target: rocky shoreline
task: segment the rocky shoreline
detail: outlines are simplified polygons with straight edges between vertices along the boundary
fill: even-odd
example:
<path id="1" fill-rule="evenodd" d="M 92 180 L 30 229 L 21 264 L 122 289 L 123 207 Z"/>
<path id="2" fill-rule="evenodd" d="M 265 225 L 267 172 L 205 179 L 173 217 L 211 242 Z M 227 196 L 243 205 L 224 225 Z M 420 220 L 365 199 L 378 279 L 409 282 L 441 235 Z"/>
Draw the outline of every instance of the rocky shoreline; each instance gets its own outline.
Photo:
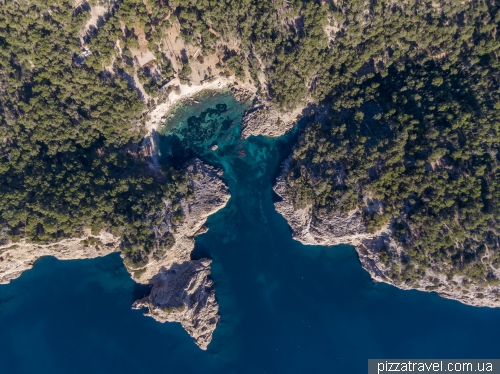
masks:
<path id="1" fill-rule="evenodd" d="M 190 255 L 194 247 L 194 237 L 206 231 L 205 223 L 208 217 L 224 207 L 230 197 L 229 190 L 222 180 L 222 170 L 205 164 L 201 160 L 194 158 L 186 163 L 184 167 L 190 180 L 189 185 L 195 196 L 181 199 L 180 206 L 184 217 L 181 223 L 174 223 L 171 202 L 165 201 L 164 209 L 155 213 L 152 218 L 160 223 L 152 225 L 152 229 L 157 239 L 168 236 L 173 236 L 174 244 L 160 256 L 150 256 L 146 265 L 140 269 L 128 268 L 134 280 L 140 283 L 147 283 L 163 268 L 167 268 L 176 263 L 182 263 L 190 260 Z"/>
<path id="2" fill-rule="evenodd" d="M 90 259 L 105 256 L 111 253 L 119 251 L 120 239 L 102 230 L 98 235 L 92 235 L 88 229 L 82 237 L 66 239 L 58 242 L 45 245 L 39 244 L 27 243 L 24 239 L 17 243 L 9 243 L 0 247 L 0 284 L 7 284 L 12 280 L 17 278 L 24 272 L 31 269 L 36 261 L 40 258 L 46 256 L 53 256 L 60 260 Z"/>
<path id="3" fill-rule="evenodd" d="M 275 203 L 276 210 L 285 218 L 292 229 L 292 237 L 305 245 L 312 245 L 333 246 L 341 244 L 348 244 L 354 246 L 358 254 L 362 266 L 375 281 L 387 283 L 404 290 L 409 290 L 413 289 L 428 292 L 435 292 L 443 297 L 456 300 L 471 306 L 494 307 L 500 307 L 500 286 L 492 286 L 482 287 L 475 285 L 461 286 L 463 276 L 455 276 L 451 279 L 430 269 L 426 269 L 421 279 L 413 283 L 397 282 L 391 277 L 391 271 L 402 267 L 406 255 L 401 247 L 392 239 L 390 225 L 370 235 L 363 222 L 360 210 L 354 210 L 347 213 L 335 212 L 319 217 L 315 216 L 311 205 L 301 209 L 296 209 L 292 201 L 285 193 L 286 188 L 285 175 L 290 165 L 286 160 L 282 172 L 275 183 L 274 191 L 283 199 Z M 391 263 L 387 264 L 382 261 L 382 252 L 391 252 Z"/>
<path id="4" fill-rule="evenodd" d="M 150 257 L 145 267 L 138 269 L 128 269 L 135 281 L 153 286 L 150 295 L 133 304 L 135 308 L 148 307 L 148 315 L 160 322 L 179 322 L 194 339 L 196 344 L 202 349 L 206 349 L 212 338 L 212 334 L 219 320 L 218 314 L 218 305 L 215 299 L 215 291 L 210 275 L 210 266 L 211 260 L 205 258 L 198 260 L 191 260 L 190 255 L 194 247 L 194 238 L 207 230 L 205 223 L 208 217 L 224 207 L 230 197 L 229 190 L 222 180 L 222 170 L 213 167 L 205 164 L 199 159 L 193 159 L 185 165 L 190 182 L 190 187 L 194 193 L 194 197 L 182 199 L 180 203 L 184 218 L 180 224 L 174 224 L 170 202 L 165 202 L 165 209 L 157 214 L 161 218 L 161 222 L 152 228 L 157 238 L 171 235 L 174 239 L 174 244 L 164 254 L 161 258 Z"/>
<path id="5" fill-rule="evenodd" d="M 218 314 L 218 306 L 215 296 L 215 289 L 210 276 L 210 266 L 211 260 L 207 259 L 192 261 L 186 261 L 180 264 L 175 262 L 169 269 L 164 268 L 148 282 L 153 286 L 150 295 L 136 301 L 133 305 L 134 309 L 148 308 L 148 315 L 160 322 L 179 322 L 188 333 L 194 338 L 195 342 L 201 349 L 206 350 L 212 338 L 213 333 L 220 318 Z"/>
<path id="6" fill-rule="evenodd" d="M 190 255 L 194 247 L 194 237 L 206 231 L 205 223 L 207 218 L 225 206 L 230 197 L 228 189 L 221 179 L 222 170 L 210 166 L 195 158 L 189 161 L 185 166 L 194 196 L 182 199 L 180 203 L 183 216 L 183 221 L 174 225 L 171 202 L 165 200 L 165 208 L 156 214 L 154 218 L 161 218 L 161 222 L 151 228 L 157 237 L 171 235 L 174 239 L 173 245 L 160 257 L 151 255 L 146 265 L 141 268 L 126 267 L 135 282 L 152 285 L 151 295 L 133 304 L 135 308 L 148 307 L 150 316 L 161 322 L 171 321 L 180 322 L 201 348 L 206 349 L 211 340 L 213 332 L 219 320 L 217 303 L 215 299 L 215 292 L 210 275 L 210 259 L 191 260 Z M 111 253 L 120 251 L 121 239 L 103 231 L 97 235 L 93 235 L 87 229 L 83 236 L 45 245 L 34 244 L 23 241 L 0 246 L 0 284 L 5 284 L 18 277 L 25 271 L 31 269 L 35 261 L 44 256 L 53 256 L 61 260 L 88 259 L 105 256 Z M 169 311 L 175 299 L 176 310 Z"/>
<path id="7" fill-rule="evenodd" d="M 253 107 L 247 111 L 242 121 L 242 129 L 241 138 L 246 139 L 250 136 L 258 136 L 260 135 L 272 138 L 282 136 L 293 128 L 304 114 L 305 109 L 300 107 L 290 112 L 284 112 L 273 107 L 270 103 L 257 100 Z"/>

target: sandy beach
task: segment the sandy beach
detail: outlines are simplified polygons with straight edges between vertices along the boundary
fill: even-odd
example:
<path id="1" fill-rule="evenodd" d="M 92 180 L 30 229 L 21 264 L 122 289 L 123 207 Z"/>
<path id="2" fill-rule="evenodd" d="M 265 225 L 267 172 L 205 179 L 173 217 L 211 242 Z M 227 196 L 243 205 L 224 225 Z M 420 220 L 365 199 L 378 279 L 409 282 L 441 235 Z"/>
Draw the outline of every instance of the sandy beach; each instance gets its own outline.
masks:
<path id="1" fill-rule="evenodd" d="M 212 90 L 225 88 L 232 84 L 237 84 L 240 88 L 248 90 L 252 92 L 256 92 L 256 87 L 250 84 L 244 84 L 238 81 L 232 76 L 228 78 L 224 77 L 219 77 L 199 85 L 193 85 L 181 84 L 178 78 L 173 79 L 168 85 L 171 86 L 178 86 L 181 90 L 178 92 L 172 91 L 165 100 L 154 107 L 147 115 L 145 126 L 147 131 L 142 144 L 149 144 L 151 148 L 152 157 L 154 165 L 158 167 L 156 155 L 155 142 L 153 138 L 154 132 L 160 126 L 169 110 L 178 102 L 191 97 L 204 90 Z"/>
<path id="2" fill-rule="evenodd" d="M 207 89 L 221 89 L 235 83 L 242 88 L 254 92 L 257 90 L 253 85 L 240 83 L 233 77 L 226 78 L 224 77 L 218 77 L 213 80 L 199 85 L 194 85 L 180 84 L 179 79 L 176 78 L 169 83 L 169 86 L 176 86 L 180 87 L 180 92 L 171 92 L 166 100 L 158 105 L 148 113 L 147 119 L 145 124 L 147 131 L 146 138 L 150 137 L 155 129 L 156 130 L 161 123 L 163 118 L 172 106 L 181 100 L 191 97 L 200 92 Z"/>

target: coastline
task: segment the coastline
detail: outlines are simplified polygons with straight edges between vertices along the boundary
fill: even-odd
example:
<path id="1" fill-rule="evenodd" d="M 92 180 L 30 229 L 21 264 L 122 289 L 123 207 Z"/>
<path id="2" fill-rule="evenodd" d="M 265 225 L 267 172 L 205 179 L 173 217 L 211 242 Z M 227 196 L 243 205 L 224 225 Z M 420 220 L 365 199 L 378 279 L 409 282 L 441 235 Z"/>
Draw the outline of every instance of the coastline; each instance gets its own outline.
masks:
<path id="1" fill-rule="evenodd" d="M 273 189 L 283 200 L 274 203 L 276 211 L 285 218 L 292 231 L 292 238 L 304 245 L 318 245 L 328 247 L 344 244 L 353 246 L 357 252 L 360 264 L 370 275 L 375 282 L 382 282 L 403 290 L 415 290 L 423 292 L 434 292 L 444 298 L 452 299 L 471 306 L 496 308 L 500 307 L 500 301 L 498 297 L 500 286 L 489 286 L 482 288 L 476 285 L 470 286 L 459 286 L 463 276 L 456 275 L 450 280 L 443 274 L 427 269 L 422 277 L 413 283 L 398 282 L 391 278 L 391 269 L 401 265 L 404 251 L 394 240 L 391 234 L 391 228 L 387 226 L 374 233 L 368 233 L 362 221 L 358 210 L 354 210 L 346 214 L 337 212 L 330 216 L 313 217 L 311 205 L 301 209 L 296 209 L 291 200 L 285 193 L 286 185 L 284 174 L 288 167 L 288 159 L 284 164 L 282 173 L 275 182 Z M 381 247 L 398 254 L 399 262 L 391 265 L 382 261 L 380 251 Z"/>
<path id="2" fill-rule="evenodd" d="M 134 303 L 135 307 L 147 307 L 149 316 L 160 322 L 179 322 L 202 350 L 206 349 L 220 320 L 213 282 L 210 278 L 211 271 L 209 259 L 191 260 L 190 255 L 194 247 L 194 238 L 206 230 L 205 224 L 208 217 L 224 207 L 230 198 L 229 190 L 221 179 L 222 171 L 205 164 L 201 160 L 193 159 L 187 167 L 196 197 L 193 202 L 185 198 L 181 203 L 182 210 L 187 213 L 184 223 L 175 227 L 171 224 L 170 207 L 166 204 L 165 209 L 157 215 L 163 219 L 153 230 L 160 235 L 170 232 L 175 239 L 175 243 L 162 258 L 150 259 L 144 267 L 134 269 L 124 264 L 134 282 L 154 285 L 154 293 Z M 390 230 L 384 230 L 373 235 L 367 234 L 360 225 L 357 212 L 344 216 L 335 216 L 331 222 L 325 218 L 316 226 L 308 209 L 297 210 L 285 200 L 275 203 L 275 210 L 284 216 L 293 230 L 293 238 L 305 245 L 315 245 L 328 246 L 340 244 L 350 244 L 355 246 L 362 266 L 376 282 L 384 282 L 403 290 L 412 289 L 429 292 L 429 290 L 391 282 L 385 275 L 387 271 L 380 261 L 376 239 Z M 177 103 L 193 98 L 204 90 L 234 89 L 255 93 L 255 87 L 242 84 L 234 79 L 221 77 L 199 85 L 178 85 L 179 90 L 170 92 L 164 100 L 147 112 L 145 124 L 147 133 L 143 140 L 151 146 L 152 167 L 158 167 L 155 137 L 165 118 Z M 15 270 L 11 270 L 10 280 L 31 268 L 35 260 L 43 256 L 54 256 L 60 259 L 78 259 L 99 257 L 119 250 L 120 238 L 103 239 L 86 233 L 87 237 L 100 238 L 105 250 L 91 244 L 89 249 L 72 246 L 62 247 L 64 241 L 50 244 L 50 250 L 42 251 L 40 247 L 12 248 L 21 258 L 21 263 Z M 266 121 L 254 122 L 259 134 L 250 133 L 245 137 L 261 135 L 269 137 L 280 136 L 295 126 L 284 121 L 274 122 L 278 118 L 266 113 Z M 486 305 L 489 299 L 482 299 L 480 304 L 472 304 L 469 297 L 437 289 L 440 296 L 456 300 L 469 305 L 494 307 L 499 305 Z M 282 179 L 275 181 L 274 191 L 283 196 L 286 181 Z M 194 284 L 199 285 L 195 294 L 185 293 Z M 182 278 L 173 277 L 180 266 L 184 271 Z M 67 240 L 83 245 L 85 237 Z M 169 301 L 182 298 L 182 307 Z M 156 299 L 155 294 L 162 295 L 165 300 Z M 174 86 L 178 79 L 174 79 L 169 85 Z M 283 169 L 288 169 L 288 158 Z M 249 116 L 249 123 L 253 122 L 253 118 Z M 433 285 L 426 282 L 423 287 Z M 32 257 L 27 258 L 25 253 Z"/>
<path id="3" fill-rule="evenodd" d="M 147 112 L 145 124 L 146 134 L 143 139 L 142 146 L 149 145 L 151 148 L 151 155 L 154 167 L 159 167 L 156 156 L 157 152 L 156 148 L 156 144 L 154 136 L 159 127 L 168 113 L 178 102 L 191 98 L 196 95 L 205 90 L 216 90 L 226 88 L 232 85 L 255 94 L 257 90 L 255 86 L 237 81 L 234 76 L 228 78 L 224 77 L 217 77 L 198 85 L 181 84 L 178 77 L 169 82 L 166 87 L 179 87 L 179 92 L 172 91 L 162 102 L 157 104 L 153 109 Z"/>
<path id="4" fill-rule="evenodd" d="M 155 233 L 161 233 L 167 228 L 175 238 L 175 245 L 160 259 L 150 259 L 143 268 L 133 269 L 123 263 L 131 277 L 136 283 L 149 284 L 153 280 L 163 279 L 173 266 L 199 266 L 189 258 L 194 246 L 194 237 L 203 232 L 203 227 L 208 217 L 224 207 L 229 199 L 230 195 L 226 185 L 221 180 L 222 171 L 205 164 L 197 159 L 193 159 L 185 166 L 189 174 L 191 184 L 196 196 L 194 200 L 183 199 L 181 204 L 186 216 L 182 224 L 172 227 L 168 201 L 163 211 L 157 212 L 162 218 L 162 223 L 152 228 Z M 87 228 L 82 235 L 47 244 L 34 244 L 22 240 L 16 243 L 10 242 L 0 246 L 0 284 L 6 284 L 31 268 L 40 257 L 53 256 L 60 260 L 92 259 L 120 251 L 121 239 L 104 231 L 94 236 Z M 233 78 L 219 77 L 199 85 L 182 85 L 177 78 L 170 82 L 168 86 L 179 86 L 178 90 L 170 92 L 168 96 L 148 113 L 145 122 L 146 134 L 142 141 L 142 146 L 150 146 L 151 168 L 159 169 L 156 158 L 155 141 L 154 137 L 163 119 L 174 105 L 190 98 L 205 90 L 218 90 L 226 88 L 236 88 L 235 92 L 243 91 L 252 95 L 256 92 L 256 87 L 238 82 Z M 206 302 L 206 292 L 202 292 L 194 299 L 185 300 L 185 308 L 180 312 L 169 315 L 168 320 L 180 322 L 199 347 L 205 350 L 211 340 L 213 332 L 219 319 L 218 312 L 218 305 L 215 300 L 215 291 L 213 287 L 209 297 L 210 303 Z M 211 285 L 210 274 L 210 260 L 202 259 L 205 277 L 198 279 L 204 290 Z M 177 285 L 179 292 L 187 289 L 195 278 L 194 275 L 185 278 Z M 158 318 L 156 309 L 160 306 L 155 305 L 150 314 L 162 323 L 168 319 Z M 171 291 L 169 286 L 161 283 L 155 286 L 163 292 Z M 169 308 L 168 303 L 162 307 Z"/>
<path id="5" fill-rule="evenodd" d="M 12 280 L 17 278 L 24 272 L 30 270 L 39 258 L 47 256 L 52 256 L 60 260 L 67 260 L 90 259 L 98 257 L 102 257 L 114 252 L 119 252 L 119 247 L 121 239 L 113 236 L 112 234 L 102 231 L 97 235 L 92 235 L 89 230 L 85 230 L 84 235 L 79 237 L 64 239 L 58 242 L 47 244 L 28 243 L 23 239 L 19 242 L 13 242 L 0 246 L 0 284 L 8 284 Z"/>

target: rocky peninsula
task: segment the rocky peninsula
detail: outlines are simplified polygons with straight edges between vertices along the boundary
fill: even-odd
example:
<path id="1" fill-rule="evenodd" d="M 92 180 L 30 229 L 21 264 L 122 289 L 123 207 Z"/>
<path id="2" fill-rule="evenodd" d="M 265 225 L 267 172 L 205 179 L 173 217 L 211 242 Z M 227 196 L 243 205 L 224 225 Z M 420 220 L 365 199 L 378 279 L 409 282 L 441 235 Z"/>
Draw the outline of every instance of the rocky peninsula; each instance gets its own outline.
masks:
<path id="1" fill-rule="evenodd" d="M 149 307 L 149 315 L 161 322 L 172 321 L 180 322 L 201 348 L 206 349 L 211 340 L 212 334 L 219 319 L 218 310 L 213 283 L 210 277 L 210 259 L 202 259 L 195 261 L 190 260 L 190 254 L 194 247 L 194 237 L 206 231 L 205 224 L 207 217 L 225 206 L 230 196 L 228 189 L 221 179 L 222 174 L 221 170 L 205 164 L 200 159 L 191 159 L 184 167 L 189 178 L 189 186 L 193 192 L 193 196 L 184 198 L 180 202 L 183 218 L 181 222 L 173 223 L 172 202 L 165 201 L 163 210 L 154 213 L 155 222 L 161 222 L 151 227 L 157 238 L 171 235 L 174 239 L 170 248 L 160 257 L 151 255 L 144 267 L 138 268 L 125 264 L 135 282 L 152 285 L 152 290 L 150 295 L 134 304 L 134 308 Z M 0 247 L 0 284 L 5 284 L 18 277 L 25 271 L 31 269 L 36 260 L 44 256 L 53 256 L 61 260 L 89 259 L 107 255 L 111 253 L 120 251 L 121 239 L 105 231 L 101 231 L 100 235 L 92 235 L 89 229 L 82 236 L 44 245 L 30 243 L 23 240 L 17 243 L 9 243 Z"/>
<path id="2" fill-rule="evenodd" d="M 205 223 L 207 218 L 225 206 L 230 197 L 228 189 L 221 179 L 222 174 L 221 170 L 205 164 L 200 159 L 193 159 L 187 163 L 185 168 L 189 174 L 190 187 L 194 192 L 194 198 L 183 198 L 180 203 L 184 218 L 180 224 L 173 223 L 173 216 L 170 202 L 165 202 L 165 210 L 156 213 L 156 218 L 160 218 L 161 222 L 152 228 L 156 237 L 172 236 L 174 241 L 171 247 L 160 257 L 151 256 L 145 267 L 137 269 L 128 267 L 135 281 L 152 285 L 152 290 L 150 295 L 134 303 L 134 308 L 145 307 L 149 309 L 148 315 L 160 322 L 180 322 L 185 329 L 202 349 L 206 349 L 211 340 L 213 332 L 219 319 L 218 314 L 218 305 L 215 299 L 215 291 L 210 275 L 210 259 L 202 259 L 194 261 L 190 260 L 190 255 L 194 247 L 194 237 L 206 231 Z"/>
<path id="3" fill-rule="evenodd" d="M 362 212 L 358 209 L 345 213 L 339 210 L 334 210 L 320 215 L 311 203 L 304 207 L 297 207 L 287 190 L 296 188 L 285 180 L 285 176 L 290 170 L 290 158 L 284 164 L 283 169 L 274 186 L 274 190 L 282 200 L 275 203 L 276 210 L 285 218 L 292 229 L 293 238 L 306 245 L 312 245 L 333 246 L 341 244 L 353 245 L 357 252 L 362 266 L 371 276 L 375 281 L 384 282 L 405 290 L 415 289 L 421 291 L 436 292 L 443 297 L 453 299 L 472 306 L 500 307 L 500 286 L 474 284 L 463 282 L 465 276 L 457 275 L 450 279 L 441 272 L 430 269 L 419 269 L 419 277 L 414 280 L 400 280 L 393 275 L 402 268 L 408 256 L 404 249 L 393 238 L 394 227 L 390 224 L 374 233 L 369 232 L 362 218 Z M 371 203 L 365 209 L 376 209 L 381 202 L 365 199 Z M 500 270 L 497 270 L 495 275 L 500 278 Z"/>
<path id="4" fill-rule="evenodd" d="M 212 338 L 213 333 L 220 318 L 218 314 L 218 306 L 215 296 L 215 289 L 210 278 L 210 266 L 211 260 L 207 259 L 192 261 L 186 261 L 182 263 L 175 263 L 168 269 L 164 268 L 148 282 L 153 286 L 150 295 L 135 302 L 133 307 L 139 309 L 145 307 L 149 309 L 148 315 L 160 322 L 180 322 L 184 329 L 194 338 L 195 342 L 201 349 L 206 350 Z"/>

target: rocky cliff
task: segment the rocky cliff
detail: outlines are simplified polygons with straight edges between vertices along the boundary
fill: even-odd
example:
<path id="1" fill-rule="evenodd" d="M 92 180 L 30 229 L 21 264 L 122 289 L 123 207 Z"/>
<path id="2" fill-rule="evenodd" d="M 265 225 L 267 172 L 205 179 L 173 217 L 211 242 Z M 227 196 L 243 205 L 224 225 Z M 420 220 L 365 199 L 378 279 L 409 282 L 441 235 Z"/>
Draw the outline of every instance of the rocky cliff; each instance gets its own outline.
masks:
<path id="1" fill-rule="evenodd" d="M 210 278 L 210 266 L 211 260 L 204 259 L 195 261 L 186 261 L 180 264 L 176 263 L 168 268 L 162 268 L 159 273 L 152 278 L 149 283 L 153 286 L 150 295 L 135 302 L 133 308 L 148 307 L 148 315 L 161 322 L 180 322 L 184 329 L 192 336 L 199 347 L 205 350 L 212 339 L 212 335 L 220 318 L 218 314 L 218 305 L 215 298 L 215 290 L 213 282 Z"/>
<path id="2" fill-rule="evenodd" d="M 310 115 L 310 110 L 300 106 L 292 111 L 283 111 L 275 107 L 269 102 L 265 100 L 261 101 L 257 100 L 253 107 L 245 114 L 241 125 L 242 129 L 241 138 L 245 139 L 251 136 L 256 136 L 260 135 L 268 137 L 279 137 L 283 135 L 294 127 L 299 119 L 305 115 Z"/>
<path id="3" fill-rule="evenodd" d="M 202 259 L 195 261 L 190 260 L 190 255 L 194 247 L 194 237 L 206 231 L 205 222 L 209 216 L 225 206 L 230 197 L 228 189 L 221 179 L 222 171 L 205 164 L 198 159 L 193 159 L 185 165 L 190 181 L 190 188 L 193 192 L 193 196 L 184 198 L 180 202 L 183 218 L 181 222 L 175 224 L 171 202 L 166 201 L 164 209 L 156 214 L 155 218 L 161 218 L 161 222 L 152 228 L 157 238 L 169 236 L 173 238 L 173 245 L 159 256 L 155 254 L 151 255 L 146 266 L 138 269 L 128 267 L 135 281 L 153 285 L 151 294 L 135 303 L 136 309 L 146 305 L 149 309 L 148 315 L 161 322 L 180 322 L 201 348 L 206 350 L 218 322 L 218 306 L 215 299 L 215 290 L 210 279 L 210 259 Z"/>
<path id="4" fill-rule="evenodd" d="M 340 244 L 349 244 L 355 247 L 363 268 L 368 271 L 374 280 L 387 283 L 406 290 L 415 289 L 422 291 L 437 292 L 440 296 L 456 300 L 469 305 L 477 306 L 500 307 L 500 286 L 496 285 L 475 284 L 465 281 L 463 276 L 457 275 L 451 278 L 447 277 L 441 272 L 420 268 L 415 269 L 416 276 L 407 278 L 400 273 L 408 256 L 392 237 L 393 228 L 389 225 L 377 232 L 370 234 L 367 230 L 359 210 L 355 210 L 345 213 L 338 211 L 329 212 L 321 215 L 315 211 L 312 204 L 299 208 L 295 206 L 293 200 L 286 193 L 287 188 L 295 188 L 285 181 L 285 176 L 288 171 L 289 165 L 286 161 L 282 173 L 277 179 L 274 190 L 283 199 L 275 204 L 275 208 L 287 220 L 293 231 L 293 238 L 306 245 L 315 245 L 332 246 Z M 495 276 L 500 278 L 500 269 L 497 269 Z"/>
<path id="5" fill-rule="evenodd" d="M 82 237 L 66 239 L 59 242 L 45 245 L 29 243 L 22 239 L 19 243 L 10 243 L 0 247 L 0 284 L 5 284 L 18 277 L 25 271 L 31 269 L 35 261 L 44 256 L 53 256 L 61 260 L 84 259 L 94 258 L 104 256 L 119 250 L 120 239 L 108 233 L 103 231 L 98 235 L 92 235 L 88 229 Z"/>
<path id="6" fill-rule="evenodd" d="M 151 254 L 146 265 L 140 268 L 128 267 L 134 280 L 141 283 L 147 283 L 163 268 L 168 268 L 175 263 L 182 263 L 190 260 L 190 254 L 194 247 L 194 237 L 206 231 L 205 223 L 208 217 L 225 206 L 230 197 L 229 190 L 222 180 L 222 170 L 205 164 L 201 160 L 194 158 L 185 165 L 189 180 L 189 187 L 193 191 L 193 195 L 181 199 L 180 205 L 183 216 L 182 221 L 176 223 L 174 216 L 172 202 L 166 200 L 163 210 L 155 213 L 151 220 L 159 223 L 151 226 L 157 239 L 171 237 L 173 244 L 163 252 Z"/>
<path id="7" fill-rule="evenodd" d="M 190 254 L 194 247 L 194 237 L 206 231 L 205 224 L 207 217 L 225 206 L 230 197 L 228 189 L 221 179 L 222 171 L 205 164 L 198 159 L 192 159 L 185 166 L 189 180 L 189 188 L 194 193 L 181 199 L 180 204 L 183 219 L 175 221 L 171 201 L 164 201 L 164 209 L 149 217 L 152 223 L 152 229 L 158 239 L 167 236 L 172 238 L 172 245 L 161 253 L 157 251 L 149 255 L 148 261 L 145 266 L 138 268 L 126 263 L 127 268 L 136 282 L 153 285 L 150 295 L 134 304 L 135 308 L 144 305 L 149 307 L 149 315 L 161 322 L 170 321 L 180 322 L 201 348 L 206 349 L 211 340 L 212 334 L 219 319 L 214 287 L 210 277 L 210 266 L 211 260 L 205 259 L 194 261 L 190 260 Z M 44 256 L 53 256 L 61 260 L 80 259 L 88 259 L 103 256 L 120 250 L 121 239 L 103 231 L 98 235 L 92 235 L 88 229 L 81 237 L 66 239 L 53 244 L 42 245 L 24 242 L 12 243 L 0 246 L 0 285 L 20 276 L 23 272 L 32 268 L 35 261 Z"/>

